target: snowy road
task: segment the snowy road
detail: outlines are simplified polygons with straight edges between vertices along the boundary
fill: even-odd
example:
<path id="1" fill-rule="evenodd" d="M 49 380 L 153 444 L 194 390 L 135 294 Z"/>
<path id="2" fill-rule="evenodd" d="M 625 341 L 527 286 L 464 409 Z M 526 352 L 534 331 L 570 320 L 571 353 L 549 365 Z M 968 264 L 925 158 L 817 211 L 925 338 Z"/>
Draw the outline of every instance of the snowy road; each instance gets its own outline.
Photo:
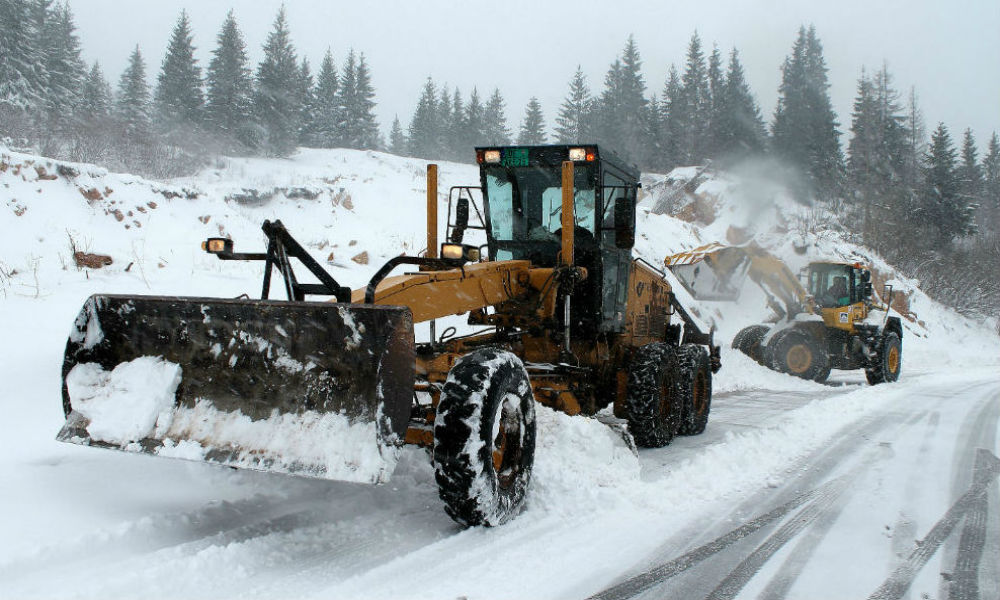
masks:
<path id="1" fill-rule="evenodd" d="M 947 598 L 996 598 L 1000 576 L 1000 516 L 995 464 L 980 448 L 997 453 L 1000 380 L 991 369 L 956 374 L 912 373 L 897 385 L 870 388 L 845 375 L 839 387 L 811 386 L 806 390 L 752 390 L 718 393 L 707 433 L 638 456 L 590 439 L 605 428 L 593 421 L 546 412 L 541 420 L 539 461 L 527 510 L 504 528 L 459 530 L 441 510 L 428 460 L 421 450 L 408 450 L 390 485 L 378 487 L 308 480 L 76 447 L 32 438 L 23 452 L 5 453 L 4 545 L 0 557 L 0 598 L 236 597 L 417 598 L 816 598 L 920 597 Z M 53 435 L 58 423 L 49 407 L 28 417 L 23 427 Z M 53 374 L 26 367 L 23 385 Z"/>

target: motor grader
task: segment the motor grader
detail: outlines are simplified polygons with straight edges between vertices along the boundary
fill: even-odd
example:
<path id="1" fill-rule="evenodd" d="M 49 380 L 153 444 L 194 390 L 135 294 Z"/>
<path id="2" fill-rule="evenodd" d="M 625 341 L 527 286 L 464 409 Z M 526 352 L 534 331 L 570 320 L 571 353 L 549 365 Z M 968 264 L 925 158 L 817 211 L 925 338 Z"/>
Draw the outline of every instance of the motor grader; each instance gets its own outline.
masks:
<path id="1" fill-rule="evenodd" d="M 662 272 L 633 256 L 638 172 L 596 145 L 476 148 L 481 185 L 450 190 L 444 242 L 439 246 L 437 166 L 427 167 L 427 245 L 424 255 L 392 257 L 361 290 L 342 287 L 278 222 L 265 222 L 266 252 L 238 253 L 231 239 L 206 239 L 202 248 L 222 260 L 263 261 L 263 286 L 260 300 L 96 295 L 85 302 L 67 343 L 63 368 L 63 403 L 67 421 L 57 438 L 81 444 L 331 479 L 375 483 L 389 479 L 402 444 L 414 444 L 431 450 L 439 492 L 447 513 L 461 525 L 498 525 L 517 515 L 529 486 L 536 440 L 535 401 L 571 415 L 593 415 L 609 407 L 641 447 L 661 447 L 677 436 L 703 432 L 710 412 L 712 373 L 719 368 L 718 346 L 676 300 Z M 467 313 L 471 331 L 461 336 L 452 327 L 437 335 L 436 319 Z M 281 276 L 287 301 L 269 300 L 274 270 Z M 415 343 L 414 323 L 428 323 L 429 340 Z M 301 282 L 293 269 L 296 260 L 317 282 Z M 469 230 L 483 238 L 481 245 L 463 243 Z M 332 296 L 330 301 L 308 301 L 312 296 Z M 412 271 L 389 276 L 404 264 Z"/>
<path id="2" fill-rule="evenodd" d="M 900 374 L 902 354 L 902 327 L 899 317 L 888 314 L 893 292 L 891 284 L 883 290 L 884 304 L 874 299 L 870 270 L 858 262 L 812 262 L 802 271 L 807 284 L 802 284 L 784 262 L 755 243 L 742 246 L 726 246 L 715 243 L 667 257 L 664 262 L 694 297 L 699 299 L 737 301 L 747 276 L 762 289 L 774 314 L 773 323 L 747 326 L 735 336 L 731 346 L 769 368 L 819 382 L 826 381 L 832 369 L 851 370 L 864 368 L 867 380 L 871 385 L 896 381 Z"/>

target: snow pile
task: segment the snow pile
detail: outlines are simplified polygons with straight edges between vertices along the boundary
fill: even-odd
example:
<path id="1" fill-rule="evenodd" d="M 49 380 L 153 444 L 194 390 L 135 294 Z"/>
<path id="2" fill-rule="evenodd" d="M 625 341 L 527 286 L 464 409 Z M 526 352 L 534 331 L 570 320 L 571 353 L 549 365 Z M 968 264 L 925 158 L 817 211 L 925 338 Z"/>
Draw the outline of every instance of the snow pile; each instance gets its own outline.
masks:
<path id="1" fill-rule="evenodd" d="M 570 516 L 578 514 L 582 507 L 606 507 L 619 501 L 622 490 L 638 483 L 640 479 L 640 461 L 619 433 L 596 419 L 582 416 L 573 416 L 539 405 L 536 409 L 537 435 L 533 478 L 528 497 L 528 508 L 533 511 Z"/>
<path id="2" fill-rule="evenodd" d="M 213 462 L 246 468 L 301 474 L 343 481 L 366 483 L 382 483 L 389 480 L 398 459 L 399 447 L 379 444 L 375 421 L 353 422 L 343 414 L 308 411 L 299 414 L 274 412 L 268 419 L 253 420 L 239 412 L 218 411 L 210 402 L 201 400 L 192 408 L 180 406 L 174 412 L 167 428 L 157 436 L 164 439 L 164 445 L 156 450 L 158 455 L 201 461 L 215 450 L 232 454 L 223 459 L 212 458 Z"/>
<path id="3" fill-rule="evenodd" d="M 96 363 L 76 364 L 67 376 L 66 383 L 73 408 L 89 420 L 86 430 L 94 440 L 125 445 L 142 439 L 151 435 L 157 423 L 168 419 L 175 400 L 176 389 L 181 380 L 181 367 L 159 357 L 144 356 L 118 365 L 109 373 Z"/>

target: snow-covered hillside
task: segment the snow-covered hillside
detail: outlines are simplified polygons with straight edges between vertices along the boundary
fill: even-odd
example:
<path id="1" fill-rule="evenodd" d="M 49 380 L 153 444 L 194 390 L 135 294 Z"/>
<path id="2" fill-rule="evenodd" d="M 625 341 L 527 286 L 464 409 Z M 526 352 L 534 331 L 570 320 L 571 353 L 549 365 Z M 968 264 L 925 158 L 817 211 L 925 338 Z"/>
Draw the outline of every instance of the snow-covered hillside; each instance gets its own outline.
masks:
<path id="1" fill-rule="evenodd" d="M 792 467 L 821 449 L 845 426 L 891 412 L 927 383 L 943 388 L 967 377 L 986 379 L 1000 367 L 1000 344 L 993 323 L 975 323 L 937 304 L 873 253 L 814 227 L 824 216 L 794 202 L 780 186 L 765 185 L 748 177 L 680 169 L 666 175 L 645 174 L 636 254 L 659 266 L 666 255 L 714 241 L 741 242 L 752 237 L 797 267 L 812 259 L 860 257 L 873 265 L 908 296 L 902 381 L 893 386 L 863 387 L 863 372 L 834 374 L 833 387 L 802 381 L 764 369 L 727 346 L 733 332 L 767 313 L 762 300 L 748 293 L 740 306 L 687 301 L 700 316 L 718 326 L 724 366 L 714 379 L 718 407 L 706 433 L 636 457 L 603 423 L 540 408 L 535 474 L 525 513 L 505 528 L 459 532 L 441 510 L 428 459 L 422 450 L 407 448 L 389 486 L 374 487 L 243 472 L 59 444 L 52 439 L 63 422 L 59 390 L 62 353 L 69 327 L 87 296 L 95 292 L 216 296 L 259 295 L 260 264 L 219 261 L 199 248 L 206 236 L 232 236 L 238 252 L 263 249 L 262 220 L 279 219 L 342 284 L 358 288 L 390 257 L 424 250 L 425 162 L 376 152 L 302 150 L 289 159 L 226 159 L 194 176 L 158 183 L 88 165 L 57 162 L 0 149 L 0 332 L 4 336 L 0 406 L 0 512 L 11 517 L 0 522 L 0 597 L 226 597 L 230 596 L 469 597 L 583 596 L 595 592 L 653 552 L 663 539 L 760 489 L 779 488 Z M 439 208 L 444 215 L 450 185 L 478 185 L 477 168 L 468 164 L 440 164 Z M 571 581 L 552 579 L 547 557 L 569 557 L 578 576 Z M 107 255 L 113 262 L 100 268 L 76 267 L 73 251 Z M 776 407 L 751 418 L 741 406 L 767 394 L 779 398 Z M 516 581 L 488 567 L 500 556 L 525 567 Z M 655 212 L 670 203 L 681 219 Z M 595 552 L 597 536 L 613 551 Z M 701 177 L 685 193 L 676 191 L 695 176 Z"/>

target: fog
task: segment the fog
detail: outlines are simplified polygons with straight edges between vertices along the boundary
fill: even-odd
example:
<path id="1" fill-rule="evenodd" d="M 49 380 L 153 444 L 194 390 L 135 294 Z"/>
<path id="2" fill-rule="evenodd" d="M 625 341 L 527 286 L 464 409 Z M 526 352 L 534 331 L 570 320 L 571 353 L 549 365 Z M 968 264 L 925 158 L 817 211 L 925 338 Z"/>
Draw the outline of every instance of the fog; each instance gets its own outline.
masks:
<path id="1" fill-rule="evenodd" d="M 773 114 L 782 63 L 801 25 L 814 24 L 824 47 L 834 105 L 843 131 L 849 130 L 851 107 L 862 65 L 873 71 L 886 63 L 904 97 L 914 85 L 929 130 L 942 120 L 956 136 L 970 126 L 982 148 L 992 131 L 1000 131 L 1000 2 L 989 0 L 942 2 L 890 0 L 825 2 L 712 0 L 694 3 L 642 2 L 637 1 L 553 3 L 519 0 L 492 3 L 425 0 L 418 2 L 333 2 L 297 0 L 285 2 L 292 38 L 300 57 L 307 56 L 315 73 L 328 46 L 340 68 L 350 48 L 364 53 L 372 69 L 380 124 L 386 133 L 395 115 L 407 126 L 426 77 L 467 94 L 476 86 L 482 99 L 496 86 L 505 94 L 509 124 L 515 130 L 530 96 L 538 96 L 550 128 L 577 64 L 583 67 L 593 94 L 599 94 L 608 66 L 622 50 L 629 35 L 634 35 L 642 57 L 647 93 L 660 95 L 671 62 L 682 70 L 688 41 L 697 29 L 707 54 L 715 42 L 726 57 L 734 45 L 740 52 L 748 79 L 768 122 Z M 233 8 L 246 40 L 252 63 L 256 63 L 281 1 L 170 0 L 131 4 L 110 0 L 73 0 L 72 5 L 86 61 L 100 60 L 108 79 L 115 83 L 132 48 L 139 43 L 153 80 L 180 10 L 189 11 L 200 65 L 204 70 L 226 12 Z"/>

